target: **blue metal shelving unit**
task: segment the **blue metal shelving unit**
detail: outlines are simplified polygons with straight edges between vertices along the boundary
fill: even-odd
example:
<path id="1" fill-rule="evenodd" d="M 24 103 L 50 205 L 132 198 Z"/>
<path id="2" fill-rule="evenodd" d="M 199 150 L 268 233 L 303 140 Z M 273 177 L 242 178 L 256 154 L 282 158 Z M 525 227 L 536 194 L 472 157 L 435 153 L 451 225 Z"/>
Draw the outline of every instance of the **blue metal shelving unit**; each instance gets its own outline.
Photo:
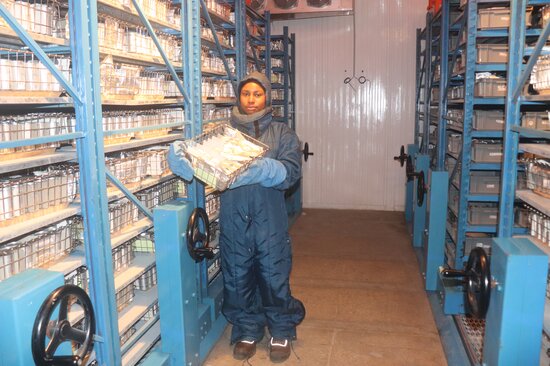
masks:
<path id="1" fill-rule="evenodd" d="M 272 120 L 284 123 L 294 130 L 296 130 L 295 113 L 295 57 L 295 34 L 289 34 L 288 26 L 284 26 L 282 35 L 271 35 L 269 43 L 263 55 L 265 55 L 267 70 L 266 74 L 272 81 L 272 90 L 277 91 L 283 90 L 283 98 L 273 100 L 273 104 L 274 108 L 282 106 L 283 112 L 282 116 L 274 116 Z M 301 180 L 285 192 L 285 196 L 288 216 L 291 224 L 295 221 L 302 211 L 302 183 Z M 282 61 L 282 67 L 276 66 L 272 66 L 272 58 L 277 59 Z M 282 75 L 282 82 L 274 82 L 270 75 Z M 279 50 L 273 50 L 272 45 L 275 41 L 283 47 Z"/>
<path id="2" fill-rule="evenodd" d="M 515 52 L 510 52 L 507 72 L 508 76 L 506 100 L 506 115 L 504 133 L 504 149 L 502 171 L 502 179 L 499 208 L 499 215 L 498 234 L 499 240 L 510 240 L 516 234 L 513 230 L 515 212 L 514 203 L 518 200 L 533 208 L 543 215 L 550 216 L 550 200 L 529 190 L 518 190 L 518 153 L 523 152 L 533 154 L 538 157 L 549 159 L 550 155 L 549 141 L 550 135 L 547 131 L 536 130 L 521 126 L 522 112 L 524 106 L 533 102 L 537 104 L 540 111 L 547 111 L 550 106 L 550 98 L 545 95 L 528 96 L 523 93 L 524 87 L 528 82 L 530 75 L 540 56 L 549 54 L 543 49 L 550 34 L 550 23 L 541 29 L 526 29 L 526 10 L 529 5 L 550 5 L 550 1 L 517 0 L 511 2 L 511 10 L 509 48 Z M 546 306 L 543 299 L 542 310 L 537 306 L 533 310 L 537 316 L 537 320 L 530 329 L 533 333 L 532 346 L 527 352 L 537 355 L 539 350 L 541 355 L 540 360 L 541 364 L 548 363 L 548 351 L 544 346 L 540 349 L 542 332 L 546 338 L 550 335 L 548 320 L 546 314 L 541 324 L 542 313 L 547 313 L 549 298 L 541 295 L 546 300 Z M 495 324 L 494 329 L 487 335 L 492 337 L 494 342 L 505 345 L 507 334 L 503 331 L 498 330 L 503 327 L 499 323 L 488 318 L 487 327 Z M 494 362 L 510 356 L 503 351 L 487 353 L 483 361 Z M 530 284 L 547 283 L 547 271 L 545 267 L 544 272 L 526 281 Z M 546 245 L 533 236 L 529 236 L 529 242 L 533 243 L 545 253 L 549 254 Z M 539 36 L 536 43 L 533 47 L 533 39 L 528 43 L 527 37 L 534 34 Z M 533 144 L 532 138 L 536 139 Z"/>
<path id="3" fill-rule="evenodd" d="M 429 166 L 424 165 L 422 172 L 426 181 L 425 185 L 429 186 L 427 202 L 420 207 L 417 203 L 414 207 L 415 215 L 425 215 L 424 223 L 425 229 L 415 225 L 413 234 L 413 245 L 422 248 L 419 258 L 420 265 L 425 276 L 425 288 L 430 291 L 436 290 L 438 282 L 438 268 L 443 263 L 448 189 L 448 174 L 445 170 L 445 159 L 447 131 L 446 117 L 447 113 L 447 91 L 451 79 L 448 71 L 449 65 L 449 41 L 450 37 L 449 23 L 451 6 L 445 1 L 440 11 L 433 16 L 428 14 L 427 19 L 431 21 L 430 31 L 431 37 L 431 48 L 433 52 L 432 68 L 426 79 L 430 81 L 431 89 L 428 94 L 429 99 L 429 124 L 422 127 L 429 132 L 430 137 L 428 155 L 420 155 L 417 159 L 417 168 L 421 167 L 419 158 L 429 159 Z M 438 87 L 437 100 L 430 100 L 435 87 Z M 439 78 L 435 79 L 435 69 L 439 67 Z M 423 221 L 415 219 L 415 223 Z M 420 189 L 417 182 L 416 190 Z M 416 242 L 414 238 L 419 238 Z"/>
<path id="4" fill-rule="evenodd" d="M 463 115 L 462 126 L 454 124 L 450 129 L 454 133 L 459 133 L 462 137 L 462 144 L 459 156 L 447 153 L 446 157 L 455 161 L 454 166 L 454 171 L 449 171 L 451 178 L 459 174 L 460 180 L 458 185 L 450 185 L 458 191 L 458 211 L 449 210 L 449 215 L 456 216 L 456 236 L 450 232 L 448 236 L 451 240 L 448 244 L 454 249 L 449 251 L 454 253 L 454 258 L 448 258 L 447 264 L 455 268 L 462 268 L 468 256 L 464 251 L 467 234 L 483 232 L 494 236 L 498 230 L 496 225 L 483 226 L 481 231 L 478 225 L 469 225 L 471 203 L 479 203 L 498 202 L 498 194 L 484 195 L 471 194 L 471 172 L 476 171 L 500 171 L 500 163 L 487 163 L 474 161 L 472 155 L 473 141 L 501 140 L 503 135 L 501 131 L 495 130 L 475 130 L 473 126 L 474 114 L 479 109 L 502 110 L 504 103 L 504 98 L 498 97 L 479 97 L 475 95 L 474 88 L 476 81 L 476 72 L 492 72 L 501 73 L 506 71 L 506 64 L 484 63 L 478 63 L 477 46 L 483 42 L 496 42 L 495 37 L 508 37 L 508 29 L 481 29 L 478 24 L 480 7 L 496 6 L 494 2 L 479 0 L 469 1 L 464 5 L 463 12 L 454 23 L 450 25 L 451 32 L 458 32 L 456 44 L 452 45 L 449 51 L 454 62 L 460 53 L 465 64 L 464 72 L 452 75 L 452 66 L 449 75 L 449 84 L 463 85 L 464 90 L 462 99 L 449 100 L 447 109 L 462 110 Z M 440 117 L 452 123 L 453 119 L 441 113 Z M 462 35 L 465 35 L 465 44 L 461 44 Z M 445 140 L 440 137 L 440 143 Z M 441 148 L 440 154 L 444 152 Z"/>
<path id="5" fill-rule="evenodd" d="M 272 82 L 272 90 L 283 90 L 283 98 L 278 100 L 273 101 L 274 106 L 283 106 L 283 115 L 279 117 L 274 117 L 274 120 L 285 123 L 290 127 L 295 129 L 294 122 L 294 85 L 295 49 L 295 34 L 289 34 L 288 27 L 284 26 L 282 35 L 272 35 L 270 38 L 270 46 L 272 42 L 279 42 L 283 45 L 281 50 L 271 50 L 271 46 L 266 48 L 266 61 L 269 57 L 269 72 L 268 76 L 272 74 L 282 75 L 282 83 L 278 82 Z M 275 67 L 271 66 L 271 58 L 276 58 L 282 61 L 282 67 Z"/>
<path id="6" fill-rule="evenodd" d="M 514 218 L 514 205 L 516 193 L 519 141 L 520 137 L 529 138 L 538 138 L 549 139 L 547 132 L 520 127 L 521 115 L 520 111 L 521 106 L 532 100 L 540 102 L 543 110 L 547 109 L 550 102 L 546 96 L 522 97 L 522 91 L 537 60 L 550 33 L 550 27 L 546 26 L 539 37 L 534 49 L 526 46 L 526 34 L 527 36 L 525 11 L 527 4 L 533 4 L 533 1 L 512 1 L 509 48 L 516 51 L 510 53 L 510 60 L 508 66 L 508 78 L 506 102 L 506 120 L 504 136 L 504 154 L 502 172 L 503 182 L 500 197 L 500 211 L 498 237 L 511 237 Z M 536 5 L 550 4 L 550 1 L 537 1 Z M 528 61 L 525 66 L 523 61 L 525 55 L 529 55 Z"/>
<path id="7" fill-rule="evenodd" d="M 407 171 L 407 177 L 405 209 L 405 218 L 411 225 L 413 247 L 421 248 L 426 225 L 427 199 L 421 203 L 417 198 L 417 192 L 423 181 L 427 182 L 430 165 L 430 157 L 435 151 L 436 141 L 430 141 L 430 131 L 432 127 L 432 117 L 437 118 L 431 111 L 436 110 L 437 104 L 432 99 L 433 90 L 438 84 L 434 77 L 434 70 L 439 61 L 438 48 L 439 41 L 436 37 L 440 26 L 440 21 L 434 18 L 431 12 L 426 15 L 426 27 L 422 30 L 417 30 L 416 81 L 416 104 L 415 123 L 413 143 L 408 145 L 406 150 L 411 164 L 412 172 Z"/>
<path id="8" fill-rule="evenodd" d="M 269 55 L 269 44 L 271 36 L 271 23 L 270 11 L 265 11 L 262 16 L 252 9 L 248 7 L 247 8 L 246 18 L 250 19 L 251 24 L 258 26 L 261 31 L 259 35 L 255 35 L 251 34 L 251 30 L 247 28 L 246 31 L 246 39 L 245 41 L 249 46 L 251 50 L 251 54 L 245 54 L 247 60 L 247 64 L 252 64 L 255 70 L 264 71 L 269 80 L 270 74 L 270 68 L 268 64 L 270 60 Z"/>
<path id="9" fill-rule="evenodd" d="M 68 47 L 58 40 L 55 46 L 40 46 L 1 3 L 0 14 L 20 39 L 53 74 L 69 97 L 51 98 L 35 104 L 39 108 L 45 105 L 52 109 L 59 108 L 74 109 L 76 117 L 76 132 L 70 134 L 14 141 L 0 142 L 0 148 L 10 148 L 76 139 L 76 152 L 61 152 L 53 158 L 35 159 L 20 166 L 13 164 L 2 164 L 0 171 L 4 174 L 17 169 L 30 168 L 77 159 L 79 163 L 81 208 L 69 208 L 67 215 L 82 214 L 84 225 L 85 262 L 89 271 L 90 291 L 96 317 L 97 340 L 94 347 L 97 364 L 114 366 L 123 364 L 124 354 L 137 343 L 159 320 L 158 314 L 120 349 L 119 316 L 116 304 L 111 241 L 106 184 L 108 179 L 136 204 L 148 219 L 153 214 L 112 174 L 105 169 L 105 151 L 115 151 L 153 144 L 148 141 L 116 147 L 104 147 L 104 136 L 120 133 L 137 132 L 132 129 L 103 132 L 99 54 L 106 54 L 98 45 L 98 11 L 108 11 L 133 23 L 141 21 L 151 36 L 163 61 L 153 58 L 138 61 L 171 74 L 182 97 L 158 104 L 175 108 L 184 108 L 186 120 L 169 126 L 184 128 L 184 139 L 194 136 L 202 132 L 201 61 L 200 13 L 203 6 L 203 15 L 214 36 L 213 46 L 223 61 L 226 73 L 222 78 L 234 82 L 246 74 L 246 49 L 245 0 L 232 1 L 236 14 L 236 22 L 232 24 L 209 13 L 203 0 L 189 0 L 177 2 L 181 5 L 181 27 L 168 28 L 156 20 L 149 20 L 136 0 L 130 8 L 93 1 L 69 0 L 70 41 Z M 212 312 L 212 332 L 208 334 L 206 327 L 201 328 L 205 341 L 200 350 L 186 350 L 194 354 L 182 357 L 194 365 L 204 358 L 225 324 L 219 312 L 220 276 L 209 282 L 206 262 L 186 268 L 186 277 L 193 276 L 200 285 L 197 298 L 202 321 L 210 320 L 209 306 L 218 310 Z M 154 30 L 161 30 L 182 38 L 183 64 L 181 68 L 173 65 L 160 45 Z M 46 52 L 70 52 L 73 83 L 69 82 L 51 61 Z M 187 203 L 195 207 L 205 207 L 205 191 L 202 185 L 195 182 L 187 186 Z M 236 33 L 236 49 L 232 51 L 221 46 L 215 30 L 220 27 Z M 19 227 L 13 230 L 1 230 L 2 242 L 27 233 Z M 148 362 L 152 365 L 163 365 L 170 361 L 157 352 Z M 226 55 L 237 58 L 236 76 L 230 71 Z M 133 104 L 104 101 L 103 105 L 122 107 Z M 176 137 L 156 138 L 157 143 L 170 143 Z M 128 63 L 133 61 L 132 55 L 117 55 Z M 182 352 L 179 340 L 175 339 L 175 352 Z M 269 28 L 269 21 L 258 17 L 257 21 Z M 166 259 L 157 259 L 157 264 L 165 263 Z M 34 225 L 31 230 L 40 229 L 40 225 Z M 31 103 L 25 114 L 35 106 Z M 159 337 L 150 340 L 152 346 Z M 41 44 L 48 43 L 41 38 Z"/>
<path id="10" fill-rule="evenodd" d="M 80 190 L 82 198 L 82 214 L 85 228 L 84 233 L 86 257 L 90 273 L 90 292 L 97 318 L 96 322 L 97 334 L 103 338 L 103 342 L 98 342 L 95 349 L 97 359 L 103 364 L 120 365 L 120 351 L 114 291 L 114 287 L 107 206 L 106 181 L 104 159 L 103 132 L 101 122 L 101 103 L 99 83 L 99 70 L 97 28 L 97 10 L 95 2 L 70 0 L 69 5 L 69 15 L 71 20 L 70 37 L 70 47 L 72 59 L 74 84 L 69 83 L 43 50 L 5 7 L 0 3 L 0 14 L 25 44 L 51 72 L 71 97 L 74 103 L 77 131 L 73 136 L 59 136 L 54 139 L 67 139 L 76 138 L 78 160 L 80 164 Z M 38 141 L 18 141 L 17 146 L 25 146 L 39 142 L 44 143 L 55 140 L 51 138 L 43 138 Z M 8 147 L 10 144 L 0 143 L 0 147 Z"/>
<path id="11" fill-rule="evenodd" d="M 426 88 L 440 87 L 438 116 L 433 124 L 437 129 L 437 143 L 432 159 L 431 190 L 436 192 L 439 188 L 436 172 L 448 170 L 448 191 L 459 198 L 455 201 L 450 200 L 443 216 L 448 216 L 445 236 L 445 259 L 436 265 L 463 268 L 469 255 L 465 250 L 465 241 L 468 233 L 498 236 L 492 243 L 491 274 L 500 287 L 493 288 L 486 322 L 461 315 L 464 311 L 463 293 L 441 283 L 442 287 L 429 288 L 429 270 L 425 271 L 428 291 L 437 289 L 443 297 L 443 311 L 447 314 L 455 314 L 452 332 L 456 336 L 445 338 L 444 346 L 449 364 L 500 365 L 513 360 L 522 364 L 538 364 L 544 303 L 542 294 L 546 277 L 539 274 L 546 271 L 548 250 L 515 236 L 526 234 L 526 229 L 514 225 L 515 207 L 518 198 L 550 214 L 550 199 L 546 208 L 542 198 L 529 191 L 516 192 L 517 174 L 523 169 L 518 163 L 518 150 L 550 157 L 550 150 L 546 146 L 527 144 L 518 145 L 519 138 L 549 139 L 550 134 L 520 127 L 520 107 L 527 106 L 532 110 L 538 108 L 547 109 L 550 102 L 546 96 L 522 96 L 522 91 L 537 57 L 550 33 L 550 29 L 526 29 L 526 9 L 528 5 L 544 5 L 550 2 L 520 0 L 516 1 L 474 0 L 465 1 L 443 1 L 442 10 L 432 17 L 429 13 L 426 19 L 436 22 L 417 35 L 426 42 L 426 48 L 433 47 L 427 39 L 436 39 L 440 48 L 440 59 L 431 61 L 440 65 L 441 77 Z M 476 74 L 482 72 L 505 74 L 508 80 L 506 97 L 480 97 L 475 94 Z M 475 162 L 472 155 L 473 139 L 480 140 L 503 140 L 503 163 Z M 479 10 L 494 7 L 511 6 L 511 25 L 509 29 L 481 29 Z M 472 171 L 492 171 L 501 176 L 500 194 L 475 194 L 470 187 Z M 471 203 L 498 203 L 498 225 L 474 225 L 469 220 Z M 479 110 L 499 110 L 505 113 L 505 130 L 474 130 L 474 114 Z M 478 44 L 503 43 L 505 38 L 508 42 L 509 56 L 508 63 L 491 63 L 478 59 Z M 447 152 L 447 139 L 450 133 L 460 134 L 462 138 L 460 153 Z M 424 104 L 424 115 L 417 112 L 415 123 L 415 142 L 426 140 L 421 118 L 428 115 Z M 432 223 L 437 223 L 437 219 L 428 207 L 428 254 L 434 244 Z M 520 281 L 502 280 L 506 278 L 518 278 L 516 271 L 524 271 L 525 276 L 534 275 L 531 287 Z M 449 98 L 449 87 L 463 86 L 463 98 Z M 512 342 L 513 334 L 521 328 L 529 342 Z M 465 69 L 452 72 L 459 54 L 465 62 Z M 458 333 L 467 355 L 456 353 L 456 340 Z M 540 36 L 536 47 L 526 47 L 526 39 Z M 452 11 L 463 11 L 454 21 L 448 18 Z M 532 268 L 522 267 L 530 260 L 538 263 Z M 456 110 L 462 110 L 462 119 L 453 115 Z M 522 310 L 526 303 L 533 304 L 529 311 Z M 526 65 L 523 61 L 525 55 L 532 55 Z M 451 170 L 445 160 L 455 163 Z M 417 76 L 418 83 L 422 84 L 422 76 Z M 440 192 L 436 199 L 445 195 Z M 456 42 L 449 41 L 456 36 Z"/>

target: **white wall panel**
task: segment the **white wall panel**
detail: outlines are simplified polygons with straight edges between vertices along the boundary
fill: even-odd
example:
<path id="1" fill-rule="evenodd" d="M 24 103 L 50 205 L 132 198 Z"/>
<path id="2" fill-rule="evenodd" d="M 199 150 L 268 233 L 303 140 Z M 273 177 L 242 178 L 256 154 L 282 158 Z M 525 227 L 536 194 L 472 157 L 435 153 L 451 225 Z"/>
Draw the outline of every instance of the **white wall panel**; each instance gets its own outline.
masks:
<path id="1" fill-rule="evenodd" d="M 425 25 L 426 0 L 355 0 L 355 32 L 356 36 L 355 73 L 358 78 L 362 74 L 371 81 L 361 85 L 355 80 L 349 85 L 344 84 L 344 78 L 353 76 L 353 16 L 344 16 L 274 22 L 272 34 L 282 34 L 282 27 L 288 24 L 290 33 L 295 33 L 297 41 L 296 110 L 297 131 L 302 141 L 307 141 L 315 154 L 304 165 L 304 207 L 321 208 L 402 210 L 404 205 L 405 171 L 393 159 L 401 145 L 412 142 L 414 125 L 416 40 L 416 29 Z"/>

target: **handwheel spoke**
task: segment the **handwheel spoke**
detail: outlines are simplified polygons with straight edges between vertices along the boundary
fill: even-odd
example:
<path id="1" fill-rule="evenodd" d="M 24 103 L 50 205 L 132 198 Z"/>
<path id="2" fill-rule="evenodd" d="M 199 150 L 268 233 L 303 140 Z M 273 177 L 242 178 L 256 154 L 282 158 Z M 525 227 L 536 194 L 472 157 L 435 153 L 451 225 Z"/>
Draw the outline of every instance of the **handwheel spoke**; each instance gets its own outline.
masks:
<path id="1" fill-rule="evenodd" d="M 192 238 L 193 242 L 199 242 L 202 234 L 199 229 L 197 224 L 197 227 L 194 228 Z"/>
<path id="2" fill-rule="evenodd" d="M 82 344 L 86 341 L 87 332 L 73 327 L 67 327 L 64 331 L 67 340 L 69 340 Z"/>
<path id="3" fill-rule="evenodd" d="M 69 296 L 65 296 L 61 299 L 59 311 L 59 315 L 58 320 L 61 321 L 66 320 L 68 315 Z"/>
<path id="4" fill-rule="evenodd" d="M 59 346 L 63 341 L 60 336 L 57 333 L 55 336 L 51 338 L 45 350 L 46 354 L 46 357 L 49 358 L 53 357 L 56 351 Z"/>
<path id="5" fill-rule="evenodd" d="M 210 236 L 209 231 L 209 223 L 207 214 L 204 208 L 195 208 L 189 218 L 186 232 L 187 240 L 187 247 L 190 255 L 197 263 L 208 257 L 212 257 L 207 247 Z M 202 226 L 204 230 L 200 231 Z"/>

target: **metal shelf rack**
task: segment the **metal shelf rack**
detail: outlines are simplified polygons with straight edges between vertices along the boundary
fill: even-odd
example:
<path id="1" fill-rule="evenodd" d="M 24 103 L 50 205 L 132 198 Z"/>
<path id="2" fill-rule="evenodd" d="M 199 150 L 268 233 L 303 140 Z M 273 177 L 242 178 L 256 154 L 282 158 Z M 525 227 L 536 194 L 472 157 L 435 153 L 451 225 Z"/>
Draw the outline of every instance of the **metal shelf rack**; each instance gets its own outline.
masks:
<path id="1" fill-rule="evenodd" d="M 294 130 L 296 130 L 295 112 L 295 73 L 296 57 L 295 53 L 296 45 L 295 33 L 289 34 L 288 26 L 284 26 L 282 35 L 271 35 L 269 44 L 261 55 L 265 57 L 266 63 L 266 74 L 272 83 L 272 91 L 277 97 L 272 97 L 272 102 L 274 109 L 274 115 L 273 120 L 284 123 Z M 293 223 L 300 214 L 302 210 L 302 186 L 300 180 L 297 184 L 285 192 L 285 197 L 288 217 L 290 223 Z M 282 109 L 282 113 L 276 113 L 275 108 Z"/>
<path id="2" fill-rule="evenodd" d="M 526 171 L 529 178 L 529 165 L 518 162 L 518 152 L 546 157 L 548 150 L 539 142 L 550 137 L 547 132 L 520 126 L 522 113 L 548 109 L 546 96 L 530 94 L 525 85 L 535 61 L 550 33 L 550 29 L 541 30 L 525 21 L 531 11 L 538 12 L 538 7 L 550 3 L 540 1 L 444 0 L 441 11 L 434 15 L 428 14 L 426 30 L 418 33 L 418 38 L 425 43 L 425 52 L 421 53 L 421 42 L 417 41 L 417 55 L 424 56 L 434 47 L 439 47 L 440 57 L 432 56 L 422 64 L 439 64 L 440 80 L 431 81 L 431 67 L 417 67 L 418 105 L 423 109 L 416 111 L 415 140 L 420 151 L 425 150 L 428 130 L 426 119 L 432 120 L 431 131 L 437 132 L 429 141 L 436 147 L 431 160 L 429 225 L 426 234 L 424 252 L 436 254 L 437 266 L 464 269 L 472 247 L 481 246 L 489 253 L 492 280 L 499 285 L 491 288 L 491 300 L 485 320 L 476 320 L 463 314 L 467 311 L 462 286 L 454 287 L 438 272 L 438 286 L 430 286 L 429 275 L 434 273 L 428 268 L 425 272 L 427 290 L 437 291 L 446 314 L 454 315 L 453 331 L 460 338 L 470 365 L 501 364 L 504 360 L 515 359 L 526 364 L 535 364 L 541 354 L 541 364 L 547 364 L 546 349 L 540 350 L 542 301 L 549 249 L 541 246 L 540 238 L 524 239 L 528 230 L 524 221 L 526 216 L 517 214 L 520 202 L 531 208 L 531 212 L 546 214 L 548 210 L 546 199 L 529 190 L 516 190 L 519 175 Z M 530 339 L 523 344 L 509 342 L 514 336 L 510 330 L 511 324 L 516 324 Z M 439 181 L 434 182 L 437 172 L 447 170 L 448 176 L 443 188 L 448 190 L 448 201 Z M 430 209 L 437 208 L 439 197 L 432 192 L 437 190 L 446 202 L 445 212 L 433 214 Z M 446 216 L 446 223 L 432 227 L 438 216 Z M 446 349 L 450 364 L 457 355 L 454 350 Z M 445 226 L 445 232 L 434 241 L 438 226 Z M 439 103 L 437 116 L 433 107 L 429 97 Z M 524 302 L 533 306 L 527 311 L 521 310 Z M 483 72 L 499 76 L 489 78 Z M 441 88 L 436 92 L 430 92 L 435 86 Z M 521 299 L 514 305 L 511 299 Z M 526 266 L 530 259 L 534 266 Z M 529 278 L 529 285 L 525 285 L 525 278 Z M 531 45 L 540 36 L 536 46 Z M 454 360 L 458 365 L 466 362 Z M 417 66 L 422 58 L 417 57 Z M 454 337 L 450 342 L 456 344 Z"/>
<path id="3" fill-rule="evenodd" d="M 526 205 L 530 211 L 534 210 L 535 214 L 529 216 L 530 235 L 528 239 L 545 253 L 549 253 L 547 239 L 541 240 L 541 231 L 534 220 L 550 216 L 550 202 L 547 196 L 541 196 L 532 190 L 518 187 L 517 167 L 520 153 L 530 154 L 539 158 L 550 159 L 550 151 L 548 143 L 550 138 L 548 131 L 526 127 L 522 122 L 522 112 L 528 102 L 537 102 L 539 110 L 546 112 L 550 105 L 550 98 L 546 95 L 524 95 L 525 85 L 529 83 L 529 78 L 534 68 L 540 60 L 540 56 L 549 54 L 543 49 L 550 32 L 550 25 L 546 24 L 536 32 L 539 36 L 535 45 L 528 41 L 529 29 L 527 29 L 526 10 L 529 5 L 550 5 L 550 1 L 511 1 L 511 22 L 509 44 L 509 49 L 516 51 L 510 54 L 510 60 L 508 66 L 508 77 L 506 101 L 506 118 L 504 130 L 504 148 L 502 172 L 503 183 L 501 188 L 498 233 L 498 238 L 510 238 L 516 234 L 511 229 L 514 223 L 514 203 L 518 200 Z M 550 301 L 547 294 L 544 316 L 544 320 L 541 326 L 544 333 L 543 338 L 548 339 L 550 326 L 549 307 Z M 548 349 L 543 340 L 541 355 L 541 364 L 549 362 Z M 528 171 L 528 183 L 530 173 Z"/>
<path id="4" fill-rule="evenodd" d="M 79 270 L 86 264 L 89 289 L 96 316 L 96 332 L 104 341 L 95 343 L 95 359 L 98 364 L 117 365 L 135 365 L 158 342 L 161 330 L 158 313 L 145 317 L 157 301 L 157 292 L 155 288 L 136 294 L 133 303 L 119 312 L 115 299 L 120 290 L 140 279 L 155 262 L 154 253 L 138 253 L 132 263 L 125 271 L 114 273 L 112 266 L 112 250 L 152 228 L 150 208 L 145 206 L 136 196 L 142 190 L 166 181 L 169 177 L 153 180 L 144 180 L 139 188 L 127 188 L 105 169 L 105 154 L 167 144 L 183 136 L 189 138 L 201 132 L 203 121 L 203 105 L 226 106 L 234 103 L 234 97 L 204 97 L 201 92 L 201 73 L 219 80 L 227 80 L 233 84 L 246 73 L 245 24 L 245 0 L 232 1 L 233 10 L 238 14 L 234 22 L 208 10 L 205 1 L 195 0 L 181 1 L 176 13 L 182 18 L 179 23 L 147 16 L 137 0 L 130 2 L 69 0 L 62 8 L 68 15 L 70 37 L 65 38 L 27 31 L 4 4 L 14 4 L 10 1 L 0 3 L 0 36 L 8 51 L 1 53 L 18 52 L 27 47 L 54 77 L 60 87 L 58 95 L 45 96 L 22 89 L 12 95 L 1 94 L 0 101 L 4 108 L 2 114 L 46 113 L 58 110 L 73 114 L 76 121 L 76 132 L 29 138 L 25 136 L 0 141 L 0 149 L 14 149 L 37 144 L 62 143 L 65 147 L 47 154 L 30 156 L 15 160 L 3 159 L 0 163 L 0 174 L 32 170 L 59 163 L 75 162 L 79 164 L 80 200 L 62 210 L 46 213 L 30 220 L 1 228 L 0 249 L 7 242 L 30 232 L 81 214 L 84 226 L 83 246 L 79 246 L 67 257 L 51 265 L 50 269 L 65 273 Z M 102 73 L 100 58 L 112 57 L 113 62 L 128 64 L 169 75 L 175 83 L 175 93 L 162 99 L 134 100 L 101 96 Z M 159 55 L 135 54 L 99 46 L 97 17 L 100 12 L 146 31 L 159 51 Z M 185 115 L 175 123 L 141 127 L 120 127 L 115 130 L 103 131 L 102 111 L 134 111 L 138 108 L 152 110 L 156 108 L 175 108 L 184 111 Z M 143 211 L 144 217 L 117 235 L 110 235 L 109 202 L 126 196 Z M 219 57 L 223 59 L 225 72 L 201 67 L 201 37 L 200 18 L 201 4 L 204 18 L 213 35 L 213 39 L 202 38 L 202 44 L 217 50 Z M 179 130 L 171 134 L 104 145 L 104 138 L 117 134 L 129 134 L 167 128 Z M 161 47 L 157 32 L 180 38 L 182 46 L 181 55 L 184 62 L 170 59 Z M 194 182 L 184 189 L 188 201 L 193 201 L 195 206 L 204 207 L 208 199 L 202 186 Z M 71 58 L 72 71 L 60 71 L 48 55 L 64 55 Z M 236 48 L 220 44 L 216 34 L 217 29 L 235 33 Z M 114 196 L 106 194 L 107 178 L 123 193 Z M 196 267 L 197 279 L 207 275 L 207 264 Z M 236 58 L 236 70 L 229 69 L 225 55 Z M 119 339 L 124 336 L 126 341 L 121 350 Z M 215 220 L 218 212 L 211 212 L 211 219 Z M 215 273 L 208 271 L 210 278 L 216 277 Z M 78 283 L 83 286 L 88 282 L 84 279 Z M 133 336 L 127 334 L 130 329 L 136 332 Z M 225 120 L 216 117 L 215 122 Z"/>
<path id="5" fill-rule="evenodd" d="M 438 149 L 438 162 L 439 168 L 443 164 L 449 172 L 450 178 L 459 177 L 459 183 L 450 187 L 450 196 L 458 201 L 458 211 L 449 210 L 449 215 L 454 215 L 456 219 L 456 232 L 448 232 L 449 244 L 454 247 L 455 258 L 447 258 L 446 264 L 454 268 L 462 268 L 469 254 L 465 252 L 465 243 L 469 234 L 483 232 L 494 237 L 497 232 L 496 219 L 494 225 L 485 225 L 483 231 L 469 221 L 477 215 L 471 207 L 479 208 L 490 202 L 499 202 L 498 181 L 491 184 L 492 189 L 480 195 L 474 191 L 476 182 L 484 178 L 478 174 L 500 175 L 499 144 L 501 147 L 503 134 L 501 128 L 494 126 L 482 127 L 480 121 L 488 115 L 497 115 L 496 120 L 503 121 L 505 98 L 501 96 L 500 86 L 485 91 L 481 83 L 485 79 L 478 79 L 478 73 L 483 72 L 503 76 L 507 69 L 505 56 L 498 62 L 483 54 L 482 48 L 488 44 L 492 47 L 501 47 L 502 43 L 508 36 L 508 29 L 493 29 L 491 24 L 485 24 L 486 17 L 490 16 L 494 6 L 506 7 L 509 3 L 479 0 L 466 2 L 462 1 L 459 8 L 463 11 L 450 26 L 449 30 L 456 40 L 449 45 L 449 59 L 452 60 L 447 75 L 447 89 L 454 86 L 455 90 L 463 91 L 459 97 L 449 98 L 440 109 L 439 120 L 447 120 L 448 131 L 445 136 L 439 136 L 439 141 L 442 147 Z M 458 151 L 451 151 L 450 134 L 460 142 Z M 450 93 L 448 89 L 440 97 L 447 98 Z M 496 83 L 495 79 L 487 79 L 489 84 Z M 457 60 L 461 60 L 462 65 L 457 65 Z M 536 29 L 529 32 L 536 35 Z M 462 118 L 456 117 L 457 112 Z M 487 154 L 484 149 L 490 150 Z"/>
<path id="6" fill-rule="evenodd" d="M 282 106 L 283 113 L 276 116 L 273 120 L 285 123 L 290 127 L 295 129 L 295 119 L 294 115 L 295 105 L 295 100 L 294 96 L 295 92 L 295 33 L 289 34 L 288 27 L 284 26 L 282 35 L 271 35 L 270 57 L 266 56 L 267 66 L 267 75 L 272 81 L 272 90 L 281 91 L 283 92 L 282 98 L 273 99 L 273 106 Z M 279 45 L 281 49 L 273 49 L 274 45 Z"/>

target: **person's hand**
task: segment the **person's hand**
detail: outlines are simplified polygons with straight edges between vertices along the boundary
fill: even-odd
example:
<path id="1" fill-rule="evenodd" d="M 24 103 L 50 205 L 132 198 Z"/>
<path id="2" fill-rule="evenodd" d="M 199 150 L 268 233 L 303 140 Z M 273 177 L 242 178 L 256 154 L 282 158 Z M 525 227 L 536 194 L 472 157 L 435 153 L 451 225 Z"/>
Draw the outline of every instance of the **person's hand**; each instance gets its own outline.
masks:
<path id="1" fill-rule="evenodd" d="M 191 181 L 193 177 L 194 173 L 193 167 L 188 159 L 184 155 L 184 143 L 181 141 L 176 141 L 170 145 L 167 160 L 169 166 L 173 173 L 177 175 L 187 181 Z"/>
<path id="2" fill-rule="evenodd" d="M 268 158 L 259 158 L 250 164 L 247 170 L 241 173 L 229 187 L 231 189 L 246 185 L 259 184 L 264 187 L 273 187 L 278 185 L 285 180 L 287 173 L 286 169 L 282 163 L 274 159 Z"/>

